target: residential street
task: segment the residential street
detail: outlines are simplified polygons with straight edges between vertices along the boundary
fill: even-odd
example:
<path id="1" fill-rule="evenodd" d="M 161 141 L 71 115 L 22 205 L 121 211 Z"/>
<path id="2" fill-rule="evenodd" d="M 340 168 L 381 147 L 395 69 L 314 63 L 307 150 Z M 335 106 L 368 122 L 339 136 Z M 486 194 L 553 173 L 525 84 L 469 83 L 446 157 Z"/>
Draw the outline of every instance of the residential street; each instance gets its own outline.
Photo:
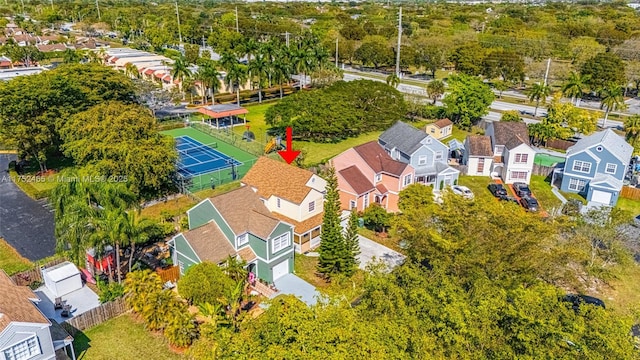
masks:
<path id="1" fill-rule="evenodd" d="M 54 224 L 53 213 L 44 207 L 41 203 L 30 198 L 17 187 L 9 177 L 7 170 L 9 162 L 15 159 L 15 155 L 0 154 L 0 235 L 23 256 L 31 261 L 38 260 L 53 255 L 55 250 Z"/>

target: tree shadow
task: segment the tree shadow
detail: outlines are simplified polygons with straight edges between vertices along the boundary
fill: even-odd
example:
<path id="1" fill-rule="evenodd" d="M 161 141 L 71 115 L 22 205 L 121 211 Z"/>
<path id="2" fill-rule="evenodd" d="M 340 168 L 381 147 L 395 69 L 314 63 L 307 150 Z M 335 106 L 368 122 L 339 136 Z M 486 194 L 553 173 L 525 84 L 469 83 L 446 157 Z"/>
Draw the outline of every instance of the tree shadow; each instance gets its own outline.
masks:
<path id="1" fill-rule="evenodd" d="M 81 360 L 85 358 L 86 351 L 91 347 L 90 343 L 91 339 L 85 335 L 82 331 L 78 331 L 73 335 L 74 339 L 73 345 L 77 360 Z"/>

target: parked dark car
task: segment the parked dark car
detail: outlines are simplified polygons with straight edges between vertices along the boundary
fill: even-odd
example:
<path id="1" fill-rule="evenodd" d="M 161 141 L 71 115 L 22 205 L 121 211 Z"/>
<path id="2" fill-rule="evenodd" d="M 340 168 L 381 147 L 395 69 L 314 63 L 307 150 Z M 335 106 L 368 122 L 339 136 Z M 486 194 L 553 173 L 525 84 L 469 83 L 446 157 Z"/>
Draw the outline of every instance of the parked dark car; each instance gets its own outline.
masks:
<path id="1" fill-rule="evenodd" d="M 576 311 L 578 311 L 580 306 L 584 304 L 587 304 L 601 307 L 604 309 L 606 309 L 604 301 L 595 297 L 584 295 L 573 294 L 569 294 L 563 297 L 563 301 L 572 303 L 572 308 Z"/>
<path id="2" fill-rule="evenodd" d="M 535 212 L 539 210 L 539 205 L 536 199 L 532 197 L 527 196 L 523 196 L 520 200 L 521 205 L 526 209 L 529 211 Z"/>
<path id="3" fill-rule="evenodd" d="M 515 192 L 518 197 L 530 196 L 531 195 L 531 191 L 526 183 L 518 182 L 516 182 L 512 184 Z"/>
<path id="4" fill-rule="evenodd" d="M 488 188 L 492 195 L 499 198 L 502 197 L 507 196 L 507 192 L 503 185 L 501 184 L 500 184 L 493 183 L 488 185 Z"/>

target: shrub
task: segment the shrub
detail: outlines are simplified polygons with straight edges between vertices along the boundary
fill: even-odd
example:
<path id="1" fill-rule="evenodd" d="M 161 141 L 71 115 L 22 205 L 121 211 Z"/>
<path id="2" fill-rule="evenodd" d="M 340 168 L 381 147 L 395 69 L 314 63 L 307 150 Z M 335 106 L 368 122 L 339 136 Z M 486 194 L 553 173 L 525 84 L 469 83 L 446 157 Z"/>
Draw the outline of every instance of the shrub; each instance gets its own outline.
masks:
<path id="1" fill-rule="evenodd" d="M 225 294 L 226 290 L 234 286 L 232 279 L 224 273 L 222 269 L 217 265 L 209 262 L 206 262 L 192 266 L 188 269 L 186 273 L 178 282 L 178 291 L 180 295 L 191 303 L 198 305 L 207 302 L 214 302 Z"/>
<path id="2" fill-rule="evenodd" d="M 383 208 L 377 204 L 373 204 L 364 211 L 363 215 L 363 219 L 366 227 L 372 229 L 377 232 L 384 232 L 390 224 L 390 214 Z"/>
<path id="3" fill-rule="evenodd" d="M 97 286 L 100 293 L 99 295 L 99 299 L 101 303 L 112 301 L 123 296 L 124 294 L 124 285 L 116 282 L 108 283 L 99 280 L 97 283 Z"/>

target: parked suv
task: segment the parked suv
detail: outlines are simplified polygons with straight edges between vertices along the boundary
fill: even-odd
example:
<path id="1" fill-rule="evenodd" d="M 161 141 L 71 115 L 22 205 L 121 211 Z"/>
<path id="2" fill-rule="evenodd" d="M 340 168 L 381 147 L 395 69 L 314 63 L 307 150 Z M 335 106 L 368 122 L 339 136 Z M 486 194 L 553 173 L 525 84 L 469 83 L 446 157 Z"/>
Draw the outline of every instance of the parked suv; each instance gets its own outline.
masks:
<path id="1" fill-rule="evenodd" d="M 536 199 L 532 197 L 527 196 L 523 196 L 520 200 L 521 205 L 526 209 L 529 211 L 535 212 L 539 210 L 539 205 Z"/>
<path id="2" fill-rule="evenodd" d="M 492 195 L 499 198 L 505 197 L 507 196 L 507 192 L 503 185 L 501 184 L 493 183 L 488 185 L 488 188 Z"/>
<path id="3" fill-rule="evenodd" d="M 512 184 L 515 192 L 518 197 L 531 196 L 531 192 L 527 184 L 525 183 L 520 182 L 516 182 Z"/>

